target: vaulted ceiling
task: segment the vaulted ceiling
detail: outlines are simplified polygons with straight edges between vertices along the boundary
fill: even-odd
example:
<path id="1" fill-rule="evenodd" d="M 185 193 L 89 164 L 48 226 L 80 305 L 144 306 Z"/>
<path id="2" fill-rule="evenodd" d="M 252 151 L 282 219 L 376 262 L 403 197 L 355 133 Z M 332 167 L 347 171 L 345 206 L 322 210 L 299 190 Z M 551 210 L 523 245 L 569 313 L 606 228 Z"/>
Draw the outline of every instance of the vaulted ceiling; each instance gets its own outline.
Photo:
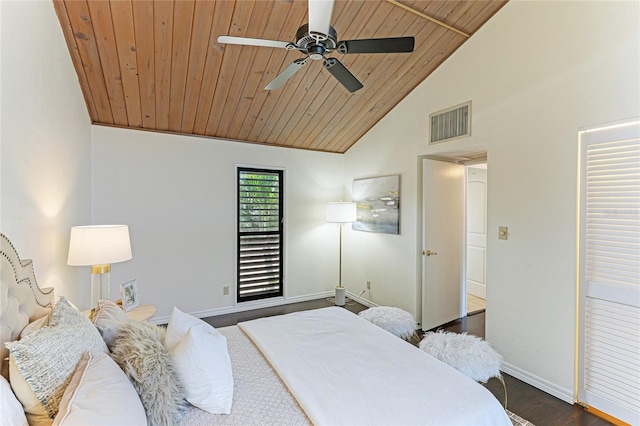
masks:
<path id="1" fill-rule="evenodd" d="M 307 21 L 308 0 L 53 0 L 58 15 L 91 119 L 94 124 L 186 134 L 273 145 L 342 153 L 346 151 L 494 15 L 507 1 L 457 0 L 336 0 L 331 21 L 339 40 L 415 36 L 414 53 L 334 55 L 365 85 L 361 90 L 351 94 L 316 61 L 311 61 L 278 90 L 264 90 L 265 86 L 289 64 L 302 56 L 300 52 L 274 48 L 221 44 L 216 41 L 219 34 L 295 42 L 296 30 Z M 426 121 L 430 111 L 424 111 Z"/>

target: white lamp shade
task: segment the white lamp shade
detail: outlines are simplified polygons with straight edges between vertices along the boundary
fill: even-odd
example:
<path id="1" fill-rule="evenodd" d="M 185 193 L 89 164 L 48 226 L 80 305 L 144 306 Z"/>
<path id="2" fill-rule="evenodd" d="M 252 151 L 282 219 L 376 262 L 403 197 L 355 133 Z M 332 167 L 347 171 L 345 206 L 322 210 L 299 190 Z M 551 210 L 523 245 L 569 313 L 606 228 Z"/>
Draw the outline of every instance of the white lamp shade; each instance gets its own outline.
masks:
<path id="1" fill-rule="evenodd" d="M 326 221 L 332 223 L 348 223 L 356 221 L 357 217 L 356 208 L 356 203 L 352 202 L 331 202 L 327 203 L 326 214 Z"/>
<path id="2" fill-rule="evenodd" d="M 74 266 L 99 265 L 116 263 L 132 259 L 132 254 L 128 226 L 124 225 L 101 225 L 97 226 L 76 226 L 71 229 L 70 243 L 67 264 Z"/>

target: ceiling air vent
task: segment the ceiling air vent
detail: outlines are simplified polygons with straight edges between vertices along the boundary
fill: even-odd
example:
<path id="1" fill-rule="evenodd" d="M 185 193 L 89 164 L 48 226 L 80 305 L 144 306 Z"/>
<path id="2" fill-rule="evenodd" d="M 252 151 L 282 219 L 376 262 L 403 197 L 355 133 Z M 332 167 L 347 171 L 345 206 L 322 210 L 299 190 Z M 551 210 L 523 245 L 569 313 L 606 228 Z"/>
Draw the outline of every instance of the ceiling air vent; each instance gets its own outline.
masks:
<path id="1" fill-rule="evenodd" d="M 438 143 L 463 137 L 467 137 L 471 135 L 471 101 L 434 113 L 429 116 L 430 120 L 430 144 Z"/>

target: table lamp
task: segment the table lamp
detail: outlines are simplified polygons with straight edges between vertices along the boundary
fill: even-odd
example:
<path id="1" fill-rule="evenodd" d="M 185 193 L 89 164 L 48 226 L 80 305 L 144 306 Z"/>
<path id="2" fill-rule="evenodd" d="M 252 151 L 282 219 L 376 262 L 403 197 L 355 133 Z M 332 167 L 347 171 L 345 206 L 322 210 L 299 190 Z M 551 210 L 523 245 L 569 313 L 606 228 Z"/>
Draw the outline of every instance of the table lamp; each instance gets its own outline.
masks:
<path id="1" fill-rule="evenodd" d="M 95 226 L 76 226 L 71 228 L 70 243 L 67 264 L 73 266 L 91 266 L 91 305 L 92 309 L 96 307 L 99 300 L 108 300 L 110 296 L 110 274 L 111 264 L 121 262 L 132 259 L 132 255 L 128 225 L 97 225 Z"/>
<path id="2" fill-rule="evenodd" d="M 345 302 L 345 290 L 341 283 L 342 263 L 342 227 L 344 223 L 350 223 L 356 221 L 357 217 L 356 208 L 356 203 L 352 202 L 328 202 L 326 208 L 326 221 L 330 223 L 338 223 L 340 231 L 339 250 L 339 283 L 335 290 L 335 306 L 344 306 Z"/>

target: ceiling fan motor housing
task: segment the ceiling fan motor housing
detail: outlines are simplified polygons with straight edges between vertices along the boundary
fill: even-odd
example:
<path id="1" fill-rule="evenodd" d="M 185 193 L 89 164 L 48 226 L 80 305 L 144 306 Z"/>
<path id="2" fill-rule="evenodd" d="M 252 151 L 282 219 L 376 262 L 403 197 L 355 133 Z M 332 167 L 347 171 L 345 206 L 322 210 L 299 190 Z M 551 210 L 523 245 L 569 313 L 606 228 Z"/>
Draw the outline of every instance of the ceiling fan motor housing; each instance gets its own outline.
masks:
<path id="1" fill-rule="evenodd" d="M 308 30 L 308 24 L 305 24 L 298 29 L 296 35 L 296 45 L 300 48 L 307 51 L 309 57 L 313 60 L 320 60 L 324 58 L 324 54 L 335 49 L 337 45 L 337 34 L 334 28 L 330 26 L 329 29 L 329 34 L 324 34 L 316 33 L 310 34 Z"/>

